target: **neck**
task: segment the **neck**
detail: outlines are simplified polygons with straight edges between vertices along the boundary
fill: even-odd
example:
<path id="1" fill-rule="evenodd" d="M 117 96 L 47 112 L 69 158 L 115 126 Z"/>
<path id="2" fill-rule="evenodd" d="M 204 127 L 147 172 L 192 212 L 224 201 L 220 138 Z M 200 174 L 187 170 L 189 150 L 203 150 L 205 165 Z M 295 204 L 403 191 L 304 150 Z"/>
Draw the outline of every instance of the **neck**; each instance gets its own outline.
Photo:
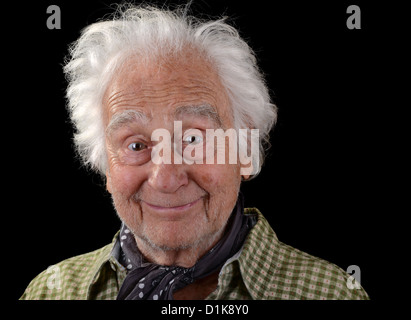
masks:
<path id="1" fill-rule="evenodd" d="M 146 260 L 159 265 L 170 266 L 180 266 L 185 268 L 189 268 L 195 265 L 197 261 L 209 251 L 222 237 L 224 228 L 212 236 L 206 239 L 202 239 L 193 245 L 181 248 L 165 248 L 157 246 L 145 239 L 137 237 L 135 237 L 138 248 Z"/>

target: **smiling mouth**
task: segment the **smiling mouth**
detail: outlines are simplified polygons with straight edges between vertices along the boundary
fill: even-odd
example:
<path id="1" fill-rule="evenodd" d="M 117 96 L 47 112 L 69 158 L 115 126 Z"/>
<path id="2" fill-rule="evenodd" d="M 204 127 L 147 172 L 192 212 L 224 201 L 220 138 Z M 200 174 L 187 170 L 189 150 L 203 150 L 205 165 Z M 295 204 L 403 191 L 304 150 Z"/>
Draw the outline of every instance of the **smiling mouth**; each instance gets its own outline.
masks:
<path id="1" fill-rule="evenodd" d="M 198 199 L 186 204 L 174 206 L 161 206 L 149 203 L 145 201 L 141 200 L 141 202 L 143 202 L 149 207 L 156 210 L 163 211 L 178 211 L 188 209 L 195 205 L 198 202 L 202 199 L 202 197 L 198 198 Z"/>

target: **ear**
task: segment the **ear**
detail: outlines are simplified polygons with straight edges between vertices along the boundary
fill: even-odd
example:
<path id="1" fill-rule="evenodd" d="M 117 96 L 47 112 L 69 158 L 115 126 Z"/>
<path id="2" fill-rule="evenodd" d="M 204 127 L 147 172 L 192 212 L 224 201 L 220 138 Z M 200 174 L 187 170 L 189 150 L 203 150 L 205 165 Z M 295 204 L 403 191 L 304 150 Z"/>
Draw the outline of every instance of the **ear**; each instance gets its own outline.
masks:
<path id="1" fill-rule="evenodd" d="M 242 164 L 240 161 L 240 173 L 243 181 L 245 181 L 249 179 L 251 175 L 251 174 L 254 170 L 253 164 L 251 160 L 249 164 Z"/>
<path id="2" fill-rule="evenodd" d="M 256 174 L 256 171 L 259 167 L 259 134 L 257 129 L 251 129 L 247 128 L 246 130 L 240 129 L 239 132 L 239 150 L 240 172 L 243 182 L 247 180 L 252 176 Z M 249 153 L 252 156 L 248 156 Z"/>
<path id="3" fill-rule="evenodd" d="M 250 177 L 250 175 L 242 175 L 242 181 L 247 181 Z"/>
<path id="4" fill-rule="evenodd" d="M 106 170 L 106 188 L 109 193 L 112 193 L 111 182 L 111 178 L 109 170 Z"/>

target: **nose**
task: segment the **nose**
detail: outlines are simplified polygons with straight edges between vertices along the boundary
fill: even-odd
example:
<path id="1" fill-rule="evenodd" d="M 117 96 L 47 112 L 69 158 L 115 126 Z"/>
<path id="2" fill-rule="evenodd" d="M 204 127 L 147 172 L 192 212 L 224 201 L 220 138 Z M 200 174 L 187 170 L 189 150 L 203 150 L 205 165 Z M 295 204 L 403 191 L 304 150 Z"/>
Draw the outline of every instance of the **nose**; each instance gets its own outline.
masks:
<path id="1" fill-rule="evenodd" d="M 155 190 L 164 193 L 172 193 L 176 192 L 179 188 L 188 184 L 188 179 L 187 174 L 184 169 L 184 165 L 180 164 L 164 164 L 166 163 L 157 164 L 151 163 L 152 166 L 148 181 L 149 186 Z"/>

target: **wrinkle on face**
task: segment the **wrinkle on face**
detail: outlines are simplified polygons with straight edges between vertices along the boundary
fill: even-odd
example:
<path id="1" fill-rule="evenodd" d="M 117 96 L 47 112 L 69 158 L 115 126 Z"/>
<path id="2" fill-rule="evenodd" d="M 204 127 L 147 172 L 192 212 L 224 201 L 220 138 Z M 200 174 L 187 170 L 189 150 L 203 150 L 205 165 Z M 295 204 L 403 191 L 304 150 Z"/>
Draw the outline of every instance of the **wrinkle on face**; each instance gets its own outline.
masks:
<path id="1" fill-rule="evenodd" d="M 104 119 L 109 135 L 106 139 L 109 167 L 107 175 L 113 200 L 119 216 L 133 232 L 140 250 L 148 257 L 157 263 L 190 266 L 210 248 L 222 235 L 224 228 L 237 199 L 240 182 L 239 165 L 227 164 L 169 164 L 155 164 L 151 161 L 137 165 L 130 165 L 121 161 L 118 148 L 123 148 L 121 129 L 124 135 L 145 136 L 148 140 L 152 132 L 161 127 L 173 132 L 173 120 L 180 119 L 186 127 L 197 126 L 233 128 L 233 117 L 227 93 L 221 83 L 218 75 L 210 64 L 195 52 L 183 52 L 180 56 L 166 59 L 167 63 L 140 64 L 137 60 L 129 60 L 115 75 L 107 89 L 104 98 Z M 165 219 L 146 203 L 162 206 L 173 206 L 189 203 L 199 198 L 204 199 L 179 220 Z"/>

